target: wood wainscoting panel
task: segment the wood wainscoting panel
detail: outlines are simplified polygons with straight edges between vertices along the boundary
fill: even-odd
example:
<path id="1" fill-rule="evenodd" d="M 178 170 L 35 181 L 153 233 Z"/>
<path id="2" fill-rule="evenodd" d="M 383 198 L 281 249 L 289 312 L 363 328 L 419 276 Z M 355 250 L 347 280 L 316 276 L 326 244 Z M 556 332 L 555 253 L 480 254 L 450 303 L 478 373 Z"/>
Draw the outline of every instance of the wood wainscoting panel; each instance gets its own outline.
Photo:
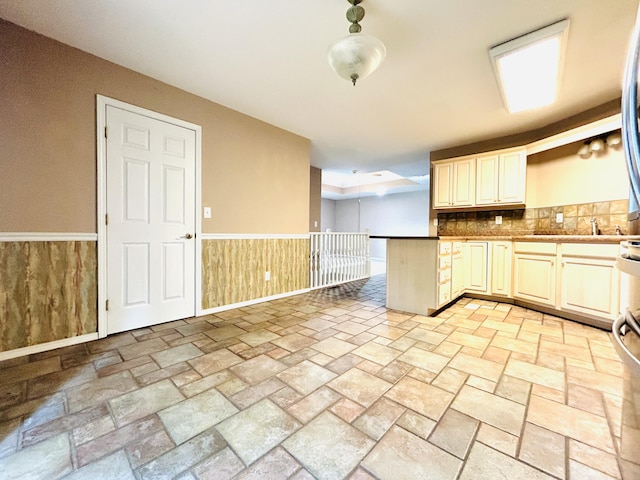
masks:
<path id="1" fill-rule="evenodd" d="M 95 241 L 10 241 L 0 243 L 0 352 L 97 332 L 97 254 Z"/>
<path id="2" fill-rule="evenodd" d="M 309 288 L 309 238 L 259 238 L 235 239 L 205 239 L 202 243 L 202 308 L 206 309 L 239 303 Z M 265 280 L 265 272 L 269 272 L 271 280 Z"/>

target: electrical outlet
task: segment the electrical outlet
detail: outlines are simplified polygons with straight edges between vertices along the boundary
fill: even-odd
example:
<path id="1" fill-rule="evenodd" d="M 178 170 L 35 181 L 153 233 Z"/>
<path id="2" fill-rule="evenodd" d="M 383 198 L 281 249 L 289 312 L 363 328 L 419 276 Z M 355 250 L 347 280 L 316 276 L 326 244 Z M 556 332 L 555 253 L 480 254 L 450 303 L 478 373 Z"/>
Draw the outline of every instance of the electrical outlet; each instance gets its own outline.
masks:
<path id="1" fill-rule="evenodd" d="M 438 225 L 438 220 L 439 219 L 435 218 L 433 220 L 433 225 L 437 227 Z"/>
<path id="2" fill-rule="evenodd" d="M 314 228 L 317 228 L 318 226 L 318 222 L 316 221 L 314 221 Z"/>
<path id="3" fill-rule="evenodd" d="M 265 274 L 265 281 L 270 281 L 271 275 L 270 276 L 270 271 L 266 271 Z"/>
<path id="4" fill-rule="evenodd" d="M 556 223 L 563 223 L 563 213 L 557 213 L 556 216 Z"/>
<path id="5" fill-rule="evenodd" d="M 495 217 L 495 221 L 496 225 L 501 225 L 502 223 L 502 216 L 499 215 Z"/>
<path id="6" fill-rule="evenodd" d="M 204 207 L 204 218 L 209 219 L 211 218 L 211 208 L 209 207 Z"/>

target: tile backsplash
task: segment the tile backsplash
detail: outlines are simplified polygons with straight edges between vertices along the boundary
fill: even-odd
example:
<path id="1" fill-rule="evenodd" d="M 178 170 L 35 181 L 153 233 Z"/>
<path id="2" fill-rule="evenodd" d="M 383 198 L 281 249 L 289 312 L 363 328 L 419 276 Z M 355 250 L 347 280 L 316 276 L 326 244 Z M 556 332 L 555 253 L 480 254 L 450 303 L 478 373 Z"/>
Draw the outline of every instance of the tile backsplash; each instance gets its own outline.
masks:
<path id="1" fill-rule="evenodd" d="M 598 225 L 599 233 L 605 235 L 613 235 L 618 224 L 623 234 L 629 234 L 630 225 L 627 219 L 628 199 L 590 203 L 526 209 L 438 213 L 438 236 L 475 236 L 488 235 L 495 236 L 499 235 L 512 236 L 537 234 L 542 235 L 591 235 L 591 219 L 595 218 Z M 496 216 L 502 216 L 502 224 L 496 224 Z M 557 214 L 562 214 L 562 222 L 556 222 Z"/>

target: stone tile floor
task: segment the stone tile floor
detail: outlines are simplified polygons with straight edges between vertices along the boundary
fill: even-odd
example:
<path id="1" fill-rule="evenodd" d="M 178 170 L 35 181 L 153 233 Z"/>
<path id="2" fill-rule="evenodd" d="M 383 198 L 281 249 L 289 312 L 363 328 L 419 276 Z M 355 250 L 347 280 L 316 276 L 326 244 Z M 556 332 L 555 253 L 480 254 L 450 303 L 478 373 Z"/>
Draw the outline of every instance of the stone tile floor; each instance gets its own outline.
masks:
<path id="1" fill-rule="evenodd" d="M 614 454 L 620 434 L 622 366 L 606 332 L 519 307 L 465 298 L 434 318 L 385 309 L 385 276 L 380 274 L 372 279 L 207 316 L 159 325 L 75 346 L 0 363 L 0 478 L 7 479 L 267 479 L 602 479 L 621 478 Z"/>

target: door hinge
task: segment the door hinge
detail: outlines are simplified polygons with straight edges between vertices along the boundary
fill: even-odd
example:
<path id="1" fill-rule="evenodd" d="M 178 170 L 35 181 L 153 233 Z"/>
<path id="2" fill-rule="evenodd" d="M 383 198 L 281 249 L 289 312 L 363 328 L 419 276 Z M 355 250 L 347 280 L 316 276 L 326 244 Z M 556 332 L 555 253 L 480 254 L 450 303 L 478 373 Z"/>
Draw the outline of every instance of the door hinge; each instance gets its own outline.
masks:
<path id="1" fill-rule="evenodd" d="M 109 215 L 107 214 L 105 214 L 105 225 L 108 225 L 109 223 Z"/>
<path id="2" fill-rule="evenodd" d="M 109 301 L 107 298 L 106 302 L 106 306 L 105 304 L 106 310 L 107 311 L 109 311 Z"/>
<path id="3" fill-rule="evenodd" d="M 108 128 L 106 125 L 104 128 L 104 134 L 105 138 L 108 138 Z"/>

